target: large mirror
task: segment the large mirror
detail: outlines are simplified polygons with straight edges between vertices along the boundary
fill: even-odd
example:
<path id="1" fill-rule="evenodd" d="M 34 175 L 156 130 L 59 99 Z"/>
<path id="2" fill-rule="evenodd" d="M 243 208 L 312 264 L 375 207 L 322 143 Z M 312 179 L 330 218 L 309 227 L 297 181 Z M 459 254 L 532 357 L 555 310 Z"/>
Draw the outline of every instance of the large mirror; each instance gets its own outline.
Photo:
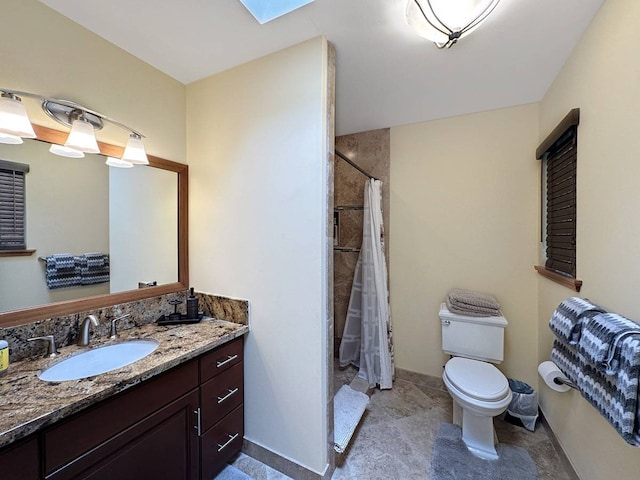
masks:
<path id="1" fill-rule="evenodd" d="M 30 170 L 26 177 L 27 248 L 31 250 L 19 255 L 0 251 L 0 326 L 16 325 L 36 320 L 140 299 L 186 289 L 188 285 L 187 230 L 188 166 L 149 155 L 150 165 L 124 169 L 105 166 L 105 156 L 89 155 L 82 159 L 73 159 L 55 156 L 48 151 L 50 143 L 62 143 L 66 133 L 36 125 L 37 140 L 27 140 L 21 145 L 0 145 L 0 159 L 30 165 Z M 45 257 L 58 253 L 84 254 L 88 252 L 101 252 L 109 255 L 110 271 L 108 281 L 95 284 L 52 289 L 47 287 L 45 276 Z M 120 156 L 122 148 L 102 143 L 99 148 L 106 155 Z M 155 284 L 159 285 L 140 289 L 138 284 Z"/>

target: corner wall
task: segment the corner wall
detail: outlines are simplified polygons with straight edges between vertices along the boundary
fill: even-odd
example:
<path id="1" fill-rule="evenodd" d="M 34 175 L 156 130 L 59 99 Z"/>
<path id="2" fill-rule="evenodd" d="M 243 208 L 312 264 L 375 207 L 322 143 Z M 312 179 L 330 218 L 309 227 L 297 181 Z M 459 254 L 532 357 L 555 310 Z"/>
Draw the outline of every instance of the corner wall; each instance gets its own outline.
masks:
<path id="1" fill-rule="evenodd" d="M 581 121 L 578 129 L 577 236 L 577 275 L 584 283 L 580 295 L 636 321 L 640 321 L 640 305 L 637 300 L 638 275 L 640 271 L 640 227 L 638 183 L 640 178 L 640 136 L 637 131 L 640 125 L 640 33 L 632 19 L 640 18 L 640 3 L 635 0 L 607 0 L 602 6 L 596 17 L 540 104 L 540 141 L 542 141 L 571 108 L 580 107 Z M 551 426 L 582 480 L 636 479 L 640 470 L 640 450 L 626 444 L 602 416 L 575 391 L 560 395 L 540 383 L 541 406 Z M 548 327 L 548 319 L 559 302 L 576 293 L 540 277 L 539 282 L 539 361 L 548 359 L 552 344 L 552 336 Z"/>
<path id="2" fill-rule="evenodd" d="M 250 332 L 245 345 L 245 439 L 321 476 L 329 465 L 327 446 L 328 418 L 328 305 L 328 178 L 330 171 L 328 163 L 328 45 L 325 38 L 319 37 L 188 85 L 187 90 L 188 155 L 190 166 L 190 277 L 199 290 L 250 299 Z"/>
<path id="3" fill-rule="evenodd" d="M 536 239 L 538 235 L 539 169 L 535 156 L 538 126 L 538 105 L 516 107 L 391 128 L 391 229 L 394 238 L 390 245 L 390 293 L 394 333 L 394 351 L 398 368 L 441 377 L 445 357 L 442 352 L 439 307 L 450 287 L 461 287 L 494 294 L 502 304 L 502 310 L 510 323 L 505 332 L 505 361 L 499 368 L 509 376 L 523 380 L 533 385 L 537 385 L 537 279 L 533 266 L 537 261 Z"/>

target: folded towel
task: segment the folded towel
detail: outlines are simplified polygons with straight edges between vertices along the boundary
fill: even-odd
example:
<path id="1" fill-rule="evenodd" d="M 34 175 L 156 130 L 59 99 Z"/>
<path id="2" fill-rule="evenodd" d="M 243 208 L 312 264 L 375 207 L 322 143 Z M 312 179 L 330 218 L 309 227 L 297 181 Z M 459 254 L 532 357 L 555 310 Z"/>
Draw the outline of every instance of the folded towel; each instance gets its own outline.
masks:
<path id="1" fill-rule="evenodd" d="M 553 313 L 550 319 L 549 326 L 557 338 L 571 345 L 576 345 L 581 335 L 583 321 L 597 313 L 604 313 L 605 310 L 586 299 L 582 299 L 578 297 L 570 297 L 562 302 Z"/>
<path id="2" fill-rule="evenodd" d="M 75 256 L 65 253 L 63 254 L 54 254 L 45 258 L 46 266 L 45 276 L 47 287 L 50 289 L 63 288 L 81 285 L 81 276 L 79 268 L 75 261 Z"/>
<path id="3" fill-rule="evenodd" d="M 597 368 L 585 358 L 583 354 L 579 353 L 577 347 L 556 339 L 551 353 L 551 359 L 572 382 L 576 384 L 581 395 L 599 411 L 610 423 L 627 443 L 634 446 L 640 446 L 640 403 L 638 388 L 640 377 L 640 335 L 630 335 L 621 339 L 617 350 L 619 361 L 619 367 L 616 373 L 608 374 Z"/>
<path id="4" fill-rule="evenodd" d="M 500 305 L 496 298 L 492 295 L 463 289 L 453 288 L 447 293 L 446 302 L 448 309 L 453 313 L 471 316 L 500 316 Z"/>
<path id="5" fill-rule="evenodd" d="M 596 313 L 583 324 L 582 334 L 578 342 L 578 352 L 597 368 L 611 375 L 616 372 L 620 364 L 620 346 L 624 339 L 631 335 L 637 335 L 640 340 L 640 324 L 639 324 L 616 313 Z"/>
<path id="6" fill-rule="evenodd" d="M 81 285 L 89 285 L 110 282 L 110 271 L 109 254 L 89 253 L 76 257 L 76 261 L 79 266 L 81 277 Z"/>
<path id="7" fill-rule="evenodd" d="M 85 253 L 84 256 L 86 257 L 87 263 L 88 268 L 93 268 L 109 266 L 109 255 L 101 253 Z"/>

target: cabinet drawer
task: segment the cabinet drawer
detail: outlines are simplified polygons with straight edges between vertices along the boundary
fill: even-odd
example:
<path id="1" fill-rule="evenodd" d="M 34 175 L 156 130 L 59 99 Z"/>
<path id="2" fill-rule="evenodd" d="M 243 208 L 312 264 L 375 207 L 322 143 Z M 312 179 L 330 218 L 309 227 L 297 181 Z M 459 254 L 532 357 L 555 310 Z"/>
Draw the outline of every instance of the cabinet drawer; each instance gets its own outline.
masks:
<path id="1" fill-rule="evenodd" d="M 243 417 L 243 407 L 239 406 L 201 437 L 201 480 L 211 480 L 225 463 L 241 450 L 243 439 L 244 430 Z"/>
<path id="2" fill-rule="evenodd" d="M 46 431 L 44 435 L 45 453 L 45 474 L 52 472 L 122 431 L 198 386 L 198 361 L 194 360 L 178 367 L 107 400 L 85 411 L 79 413 Z"/>
<path id="3" fill-rule="evenodd" d="M 202 431 L 206 432 L 227 414 L 243 403 L 243 364 L 241 363 L 233 366 L 222 373 L 204 383 L 201 387 L 200 391 L 202 423 Z"/>
<path id="4" fill-rule="evenodd" d="M 243 349 L 242 336 L 208 353 L 203 355 L 200 360 L 200 381 L 203 383 L 242 361 L 243 353 Z"/>

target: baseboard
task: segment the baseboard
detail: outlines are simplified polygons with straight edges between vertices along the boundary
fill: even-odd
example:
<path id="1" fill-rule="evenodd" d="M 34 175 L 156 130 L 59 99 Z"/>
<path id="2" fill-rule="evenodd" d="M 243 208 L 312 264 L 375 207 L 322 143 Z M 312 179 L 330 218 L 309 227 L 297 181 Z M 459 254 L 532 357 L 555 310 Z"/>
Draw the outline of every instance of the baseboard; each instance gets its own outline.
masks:
<path id="1" fill-rule="evenodd" d="M 243 442 L 242 452 L 247 455 L 296 480 L 330 480 L 333 473 L 328 467 L 323 475 L 313 471 L 303 466 L 245 438 Z"/>
<path id="2" fill-rule="evenodd" d="M 581 480 L 569 459 L 565 453 L 555 434 L 549 424 L 541 409 L 539 409 L 539 420 L 543 425 L 547 431 L 550 439 L 556 451 L 565 470 L 569 476 L 571 480 Z"/>

